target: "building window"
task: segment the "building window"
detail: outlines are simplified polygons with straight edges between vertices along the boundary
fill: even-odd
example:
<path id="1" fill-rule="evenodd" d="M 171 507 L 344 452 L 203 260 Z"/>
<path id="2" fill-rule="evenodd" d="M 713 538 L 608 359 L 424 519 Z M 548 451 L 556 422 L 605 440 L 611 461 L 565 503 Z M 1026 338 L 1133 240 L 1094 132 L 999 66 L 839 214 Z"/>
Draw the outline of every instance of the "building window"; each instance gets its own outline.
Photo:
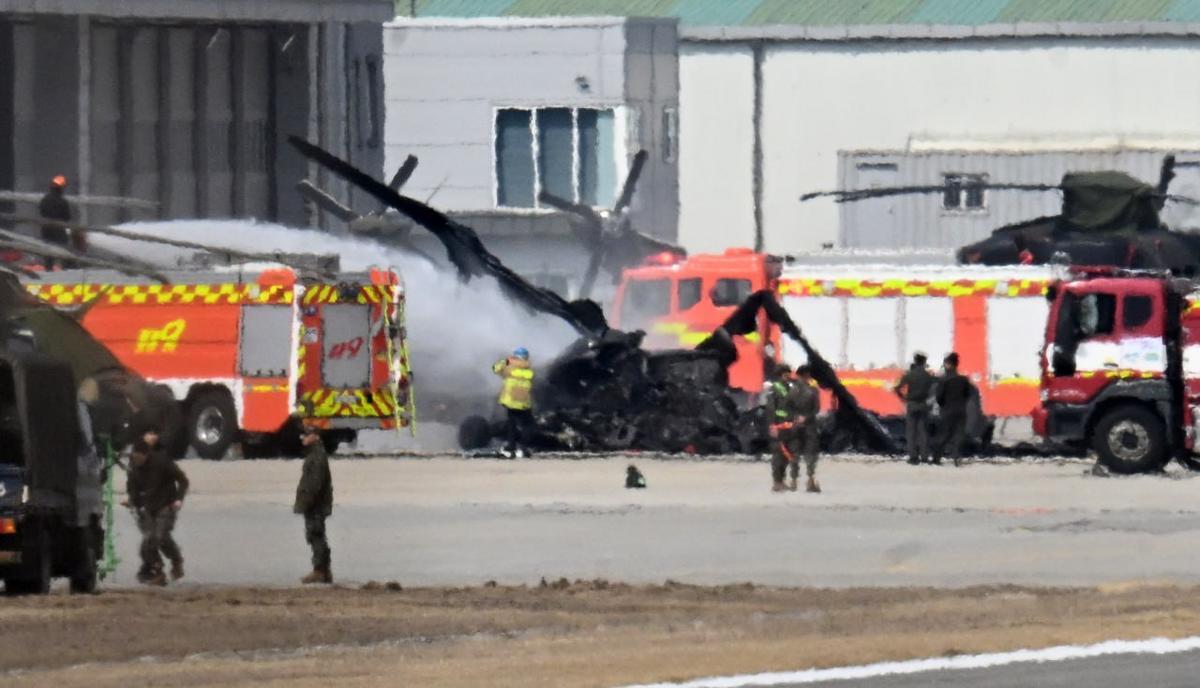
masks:
<path id="1" fill-rule="evenodd" d="M 980 174 L 945 174 L 944 179 L 943 206 L 944 210 L 963 211 L 980 211 L 986 209 L 986 175 Z"/>
<path id="2" fill-rule="evenodd" d="M 502 207 L 529 208 L 541 207 L 537 200 L 539 191 L 547 191 L 569 201 L 607 208 L 614 202 L 616 178 L 614 111 L 610 109 L 575 108 L 502 108 L 495 112 L 495 165 L 497 204 Z"/>

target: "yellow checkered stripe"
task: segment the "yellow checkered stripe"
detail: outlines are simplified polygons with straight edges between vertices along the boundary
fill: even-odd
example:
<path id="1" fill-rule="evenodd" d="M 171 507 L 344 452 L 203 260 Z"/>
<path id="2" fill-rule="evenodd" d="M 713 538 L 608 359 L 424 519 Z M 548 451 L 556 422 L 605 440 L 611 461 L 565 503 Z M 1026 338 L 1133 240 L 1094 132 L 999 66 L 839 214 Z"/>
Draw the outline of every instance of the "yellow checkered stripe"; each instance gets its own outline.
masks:
<path id="1" fill-rule="evenodd" d="M 1106 370 L 1078 371 L 1077 376 L 1083 378 L 1097 378 L 1101 377 L 1109 379 L 1155 379 L 1164 377 L 1164 373 L 1152 371 L 1143 371 L 1127 369 L 1121 369 L 1117 370 Z"/>
<path id="2" fill-rule="evenodd" d="M 149 284 L 29 284 L 25 287 L 33 295 L 54 305 L 75 305 L 88 303 L 100 298 L 111 305 L 247 304 L 290 304 L 295 296 L 291 286 L 229 283 L 225 284 L 185 284 L 171 285 Z"/>
<path id="3" fill-rule="evenodd" d="M 986 279 L 980 280 L 936 280 L 932 281 L 910 280 L 814 279 L 797 278 L 779 280 L 778 293 L 784 296 L 834 296 L 864 298 L 887 297 L 951 297 L 984 296 L 1017 297 L 1041 296 L 1045 294 L 1050 281 L 1029 279 L 1019 280 Z"/>
<path id="4" fill-rule="evenodd" d="M 391 302 L 396 300 L 395 287 L 391 285 L 375 285 L 357 286 L 355 296 L 351 298 L 343 292 L 343 288 L 337 285 L 316 285 L 306 289 L 301 299 L 304 305 L 319 304 L 353 303 L 366 304 L 374 304 Z"/>
<path id="5" fill-rule="evenodd" d="M 311 405 L 311 418 L 364 418 L 391 419 L 397 417 L 397 403 L 391 389 L 372 390 L 366 389 L 341 389 L 323 388 L 301 394 L 300 404 Z M 409 421 L 404 404 L 400 404 L 401 414 L 399 420 L 401 426 L 407 425 Z"/>

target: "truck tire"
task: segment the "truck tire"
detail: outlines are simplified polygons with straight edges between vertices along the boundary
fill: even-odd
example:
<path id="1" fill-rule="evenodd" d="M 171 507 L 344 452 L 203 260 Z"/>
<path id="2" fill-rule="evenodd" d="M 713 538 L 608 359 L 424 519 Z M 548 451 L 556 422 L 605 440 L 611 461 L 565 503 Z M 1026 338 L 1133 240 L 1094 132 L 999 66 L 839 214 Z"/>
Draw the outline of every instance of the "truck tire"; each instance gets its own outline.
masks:
<path id="1" fill-rule="evenodd" d="M 238 433 L 236 409 L 228 392 L 214 389 L 199 393 L 189 405 L 187 427 L 189 442 L 200 457 L 212 460 L 221 459 L 235 439 Z"/>
<path id="2" fill-rule="evenodd" d="M 1161 419 L 1145 407 L 1129 405 L 1109 410 L 1094 427 L 1093 446 L 1097 453 L 1099 462 L 1115 474 L 1130 474 L 1148 472 L 1161 468 L 1168 458 L 1166 450 L 1165 431 Z"/>
<path id="3" fill-rule="evenodd" d="M 481 416 L 469 416 L 461 422 L 458 432 L 458 441 L 461 448 L 466 451 L 470 451 L 485 448 L 490 444 L 492 437 L 491 424 L 487 419 Z"/>
<path id="4" fill-rule="evenodd" d="M 28 577 L 8 578 L 5 582 L 5 592 L 7 596 L 30 595 L 36 594 L 40 595 L 49 594 L 52 577 L 52 553 L 50 536 L 43 530 L 38 536 L 38 541 L 29 553 L 34 557 L 34 561 L 25 563 Z"/>
<path id="5" fill-rule="evenodd" d="M 94 528 L 89 527 L 81 530 L 79 537 L 79 559 L 76 563 L 74 572 L 69 579 L 69 589 L 72 594 L 91 594 L 96 591 L 98 582 L 97 547 Z"/>

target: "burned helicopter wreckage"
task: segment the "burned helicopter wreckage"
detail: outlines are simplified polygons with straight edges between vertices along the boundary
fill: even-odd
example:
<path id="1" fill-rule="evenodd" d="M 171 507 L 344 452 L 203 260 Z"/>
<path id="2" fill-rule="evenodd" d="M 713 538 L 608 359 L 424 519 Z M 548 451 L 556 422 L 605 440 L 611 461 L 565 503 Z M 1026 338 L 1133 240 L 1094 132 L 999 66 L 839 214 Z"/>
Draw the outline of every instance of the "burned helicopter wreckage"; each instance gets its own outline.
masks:
<path id="1" fill-rule="evenodd" d="M 580 338 L 542 371 L 534 388 L 537 429 L 533 444 L 545 448 L 579 450 L 647 450 L 706 453 L 757 450 L 765 437 L 765 426 L 754 411 L 740 410 L 727 383 L 727 368 L 737 357 L 732 337 L 756 331 L 760 311 L 806 351 L 819 385 L 831 391 L 838 403 L 832 432 L 853 435 L 855 445 L 879 451 L 896 452 L 895 442 L 874 416 L 864 411 L 838 378 L 829 364 L 812 348 L 770 291 L 755 292 L 706 340 L 694 350 L 648 352 L 640 347 L 644 332 L 623 332 L 609 327 L 600 306 L 587 299 L 568 301 L 554 292 L 531 285 L 487 250 L 475 231 L 427 205 L 404 196 L 332 154 L 296 136 L 288 140 L 307 158 L 316 162 L 428 230 L 444 245 L 448 259 L 463 280 L 479 277 L 494 277 L 504 295 L 531 311 L 556 317 L 573 328 Z M 485 446 L 495 432 L 486 418 L 468 418 L 459 430 L 465 449 Z"/>
<path id="2" fill-rule="evenodd" d="M 1037 192 L 1059 191 L 1062 195 L 1061 213 L 997 228 L 986 239 L 961 247 L 957 253 L 958 263 L 994 266 L 1022 264 L 1042 265 L 1054 263 L 1165 270 L 1184 275 L 1200 275 L 1200 235 L 1172 230 L 1161 219 L 1162 208 L 1170 201 L 1198 207 L 1200 200 L 1167 192 L 1174 175 L 1175 156 L 1164 156 L 1157 185 L 1152 185 L 1120 171 L 1070 172 L 1064 175 L 1059 184 L 1029 184 L 980 182 L 972 185 L 983 190 L 1003 190 Z M 946 185 L 918 185 L 806 193 L 800 201 L 830 196 L 839 204 L 897 195 L 945 193 Z"/>

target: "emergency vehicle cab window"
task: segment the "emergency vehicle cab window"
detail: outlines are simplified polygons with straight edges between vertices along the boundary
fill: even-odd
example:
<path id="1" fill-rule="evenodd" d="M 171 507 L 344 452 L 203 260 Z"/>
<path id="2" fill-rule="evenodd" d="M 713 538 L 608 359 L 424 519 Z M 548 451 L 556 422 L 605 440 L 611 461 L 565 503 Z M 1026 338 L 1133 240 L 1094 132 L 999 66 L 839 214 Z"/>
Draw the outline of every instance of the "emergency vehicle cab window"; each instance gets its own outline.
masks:
<path id="1" fill-rule="evenodd" d="M 1113 294 L 1091 293 L 1082 297 L 1079 302 L 1078 330 L 1083 338 L 1113 333 L 1114 328 L 1116 305 L 1116 298 Z"/>
<path id="2" fill-rule="evenodd" d="M 1124 307 L 1122 321 L 1125 329 L 1137 329 L 1147 324 L 1151 319 L 1153 312 L 1153 300 L 1151 296 L 1145 295 L 1133 295 L 1124 297 Z"/>
<path id="3" fill-rule="evenodd" d="M 677 284 L 677 294 L 678 310 L 683 311 L 691 308 L 701 301 L 702 293 L 702 280 L 698 278 L 681 279 Z"/>
<path id="4" fill-rule="evenodd" d="M 712 300 L 715 306 L 722 307 L 739 305 L 749 297 L 752 292 L 752 286 L 749 279 L 738 279 L 724 278 L 717 281 L 712 291 Z"/>
<path id="5" fill-rule="evenodd" d="M 671 293 L 671 282 L 667 279 L 657 279 L 655 280 L 634 280 L 627 283 L 621 308 L 621 321 L 624 329 L 642 329 L 655 319 L 670 313 Z"/>

